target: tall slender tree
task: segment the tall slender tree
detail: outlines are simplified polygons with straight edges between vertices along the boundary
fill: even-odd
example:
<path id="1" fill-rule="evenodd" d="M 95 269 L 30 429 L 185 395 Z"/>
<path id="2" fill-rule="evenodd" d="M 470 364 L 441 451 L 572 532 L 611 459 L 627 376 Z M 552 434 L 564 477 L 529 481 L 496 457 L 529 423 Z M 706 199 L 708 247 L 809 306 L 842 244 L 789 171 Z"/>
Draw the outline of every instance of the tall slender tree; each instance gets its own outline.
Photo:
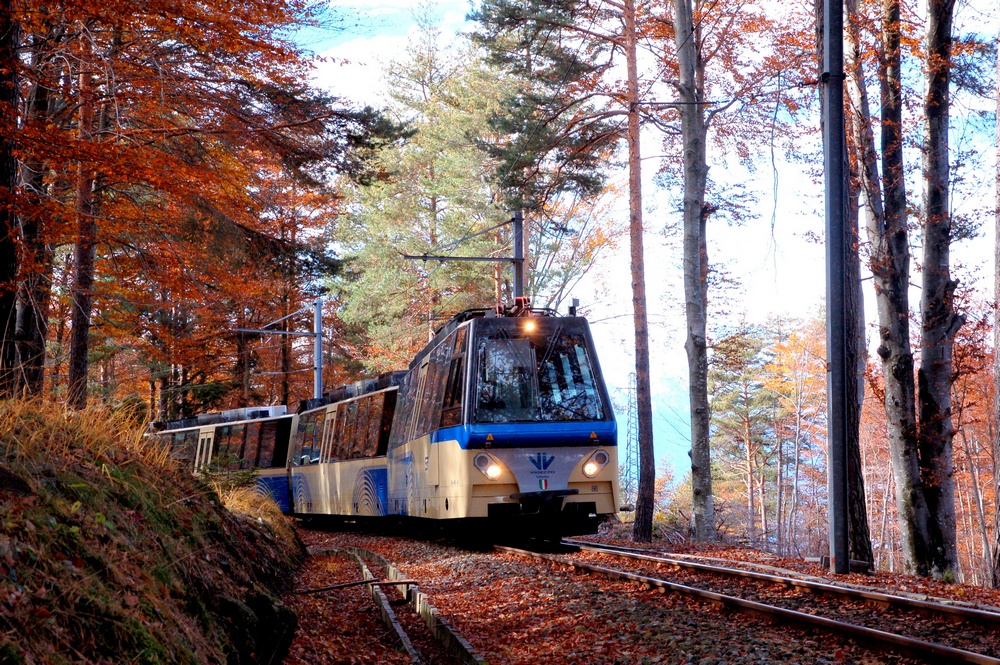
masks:
<path id="1" fill-rule="evenodd" d="M 993 429 L 992 437 L 994 459 L 1000 460 L 1000 355 L 997 351 L 1000 347 L 1000 327 L 997 323 L 1000 319 L 1000 33 L 997 38 L 996 87 L 996 113 L 997 121 L 995 129 L 995 192 L 994 229 L 995 236 L 994 255 L 994 289 L 993 328 L 994 368 Z M 992 584 L 994 588 L 1000 588 L 1000 473 L 994 472 L 995 514 L 993 574 Z"/>
<path id="2" fill-rule="evenodd" d="M 18 58 L 19 26 L 13 11 L 13 0 L 1 0 L 0 5 L 0 397 L 10 396 L 15 392 L 16 380 L 16 351 L 14 334 L 16 321 L 16 298 L 18 269 L 14 197 L 17 185 L 17 169 L 14 154 L 14 131 L 16 127 L 18 78 Z"/>

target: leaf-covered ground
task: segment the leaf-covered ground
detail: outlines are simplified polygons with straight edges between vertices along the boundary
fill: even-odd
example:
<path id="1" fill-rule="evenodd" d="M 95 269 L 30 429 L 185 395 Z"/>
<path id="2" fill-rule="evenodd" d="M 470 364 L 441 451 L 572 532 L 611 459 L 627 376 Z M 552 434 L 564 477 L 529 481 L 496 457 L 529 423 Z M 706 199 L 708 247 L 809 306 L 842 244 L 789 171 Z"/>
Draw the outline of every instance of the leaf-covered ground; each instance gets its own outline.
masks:
<path id="1" fill-rule="evenodd" d="M 870 651 L 822 632 L 775 624 L 748 615 L 730 613 L 712 604 L 673 594 L 664 594 L 633 583 L 612 581 L 563 567 L 510 555 L 476 551 L 441 543 L 343 533 L 300 531 L 304 540 L 317 547 L 352 546 L 373 550 L 399 566 L 407 577 L 416 579 L 438 608 L 492 665 L 541 663 L 620 664 L 665 663 L 703 665 L 735 665 L 777 663 L 849 663 L 870 664 L 915 662 L 907 657 Z M 976 594 L 984 604 L 998 604 L 996 592 L 936 583 L 901 575 L 856 576 L 851 581 L 867 586 L 924 592 L 930 595 L 962 599 Z M 681 548 L 729 560 L 755 559 L 777 568 L 799 567 L 818 577 L 824 573 L 815 565 L 735 548 Z M 342 645 L 343 651 L 331 653 L 332 663 L 352 652 L 350 645 Z"/>

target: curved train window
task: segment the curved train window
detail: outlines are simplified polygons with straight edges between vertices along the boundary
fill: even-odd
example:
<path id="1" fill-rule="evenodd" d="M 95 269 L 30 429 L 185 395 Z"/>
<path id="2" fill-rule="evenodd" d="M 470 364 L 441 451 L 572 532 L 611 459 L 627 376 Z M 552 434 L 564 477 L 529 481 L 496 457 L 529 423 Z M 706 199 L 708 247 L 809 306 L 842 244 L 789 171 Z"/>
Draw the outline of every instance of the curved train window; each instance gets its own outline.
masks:
<path id="1" fill-rule="evenodd" d="M 297 465 L 315 463 L 318 459 L 320 448 L 318 434 L 322 431 L 323 415 L 321 411 L 300 415 L 295 441 L 295 457 L 292 461 Z"/>
<path id="2" fill-rule="evenodd" d="M 234 425 L 223 425 L 216 428 L 212 462 L 221 468 L 231 470 L 240 469 L 240 461 L 244 443 L 246 428 L 242 423 Z"/>
<path id="3" fill-rule="evenodd" d="M 479 321 L 482 328 L 475 345 L 476 377 L 476 421 L 494 423 L 534 421 L 568 421 L 597 420 L 605 418 L 600 379 L 596 374 L 586 336 L 578 324 L 568 324 L 556 319 L 538 321 L 534 331 L 527 331 L 517 319 Z"/>
<path id="4" fill-rule="evenodd" d="M 388 444 L 388 448 L 395 448 L 404 444 L 407 440 L 407 432 L 411 415 L 413 410 L 414 397 L 417 381 L 417 370 L 413 369 L 407 373 L 397 392 L 395 412 L 396 416 L 392 421 Z"/>
<path id="5" fill-rule="evenodd" d="M 264 468 L 271 467 L 274 462 L 274 457 L 277 429 L 277 422 L 273 421 L 267 421 L 262 424 L 259 448 L 259 458 L 258 465 Z"/>
<path id="6" fill-rule="evenodd" d="M 245 442 L 243 448 L 240 467 L 244 469 L 251 468 L 257 465 L 257 457 L 259 450 L 262 427 L 263 422 L 250 422 L 246 427 L 246 431 Z"/>
<path id="7" fill-rule="evenodd" d="M 443 428 L 460 424 L 462 419 L 462 398 L 464 391 L 464 373 L 467 327 L 457 329 L 455 344 L 451 356 L 448 373 L 445 385 L 439 426 Z"/>
<path id="8" fill-rule="evenodd" d="M 174 433 L 170 438 L 170 451 L 173 456 L 178 459 L 185 462 L 193 462 L 195 458 L 198 434 L 198 430 L 188 430 Z"/>
<path id="9" fill-rule="evenodd" d="M 392 429 L 393 420 L 398 394 L 398 390 L 386 390 L 380 398 L 380 419 L 378 436 L 377 440 L 376 455 L 386 455 L 389 441 Z"/>
<path id="10" fill-rule="evenodd" d="M 535 371 L 536 363 L 534 349 L 529 339 L 498 338 L 480 340 L 478 352 L 479 372 L 477 406 L 477 419 L 481 422 L 512 422 L 538 419 L 537 390 Z"/>

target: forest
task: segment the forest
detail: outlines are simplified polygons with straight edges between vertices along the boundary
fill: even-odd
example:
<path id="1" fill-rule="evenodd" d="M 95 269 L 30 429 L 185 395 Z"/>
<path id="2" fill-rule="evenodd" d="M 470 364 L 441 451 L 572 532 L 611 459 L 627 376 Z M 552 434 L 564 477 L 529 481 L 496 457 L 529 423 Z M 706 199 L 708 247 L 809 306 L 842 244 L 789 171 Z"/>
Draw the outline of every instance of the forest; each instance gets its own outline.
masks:
<path id="1" fill-rule="evenodd" d="M 828 526 L 827 339 L 824 319 L 747 321 L 727 301 L 727 266 L 712 262 L 713 246 L 731 225 L 768 227 L 757 196 L 729 181 L 727 164 L 749 173 L 771 169 L 777 156 L 817 183 L 824 178 L 820 115 L 829 85 L 843 86 L 847 158 L 847 344 L 852 399 L 842 420 L 848 437 L 851 557 L 887 569 L 1000 587 L 1000 402 L 995 291 L 978 290 L 960 247 L 989 241 L 1000 224 L 997 53 L 997 9 L 986 3 L 933 0 L 919 7 L 894 0 L 842 2 L 844 76 L 830 74 L 823 41 L 830 2 L 767 3 L 762 0 L 480 0 L 469 7 L 468 32 L 444 41 L 431 4 L 417 5 L 407 52 L 385 68 L 386 107 L 364 107 L 317 84 L 317 59 L 300 38 L 304 30 L 351 31 L 352 9 L 332 10 L 321 0 L 107 2 L 0 0 L 0 395 L 77 409 L 110 407 L 157 421 L 252 404 L 294 404 L 312 395 L 312 342 L 283 333 L 310 330 L 313 302 L 322 299 L 324 388 L 405 366 L 441 322 L 460 310 L 511 301 L 512 212 L 524 212 L 528 295 L 537 307 L 565 309 L 581 282 L 600 279 L 616 249 L 628 247 L 631 305 L 635 366 L 634 419 L 618 420 L 621 441 L 630 430 L 637 440 L 634 537 L 726 538 L 797 557 L 826 554 Z M 646 314 L 646 258 L 682 266 L 683 292 L 676 294 L 688 371 L 691 467 L 656 473 L 653 450 L 649 331 L 660 323 Z M 644 219 L 643 166 L 671 200 L 672 257 L 643 253 L 653 224 Z M 497 262 L 409 260 L 441 254 L 493 258 Z M 652 137 L 659 154 L 640 154 Z"/>

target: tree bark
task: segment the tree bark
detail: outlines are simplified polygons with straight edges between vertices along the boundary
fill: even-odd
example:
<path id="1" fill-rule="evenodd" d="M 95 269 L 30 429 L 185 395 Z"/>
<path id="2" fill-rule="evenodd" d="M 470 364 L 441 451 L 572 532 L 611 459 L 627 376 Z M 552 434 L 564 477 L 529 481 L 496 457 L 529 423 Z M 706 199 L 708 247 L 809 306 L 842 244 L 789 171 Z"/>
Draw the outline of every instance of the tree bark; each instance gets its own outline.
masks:
<path id="1" fill-rule="evenodd" d="M 993 460 L 1000 460 L 1000 351 L 1000 326 L 998 322 L 1000 318 L 1000 121 L 996 126 L 996 143 L 995 186 L 996 197 L 995 220 L 995 243 L 994 266 L 995 273 L 994 290 L 994 390 L 993 413 Z M 1000 499 L 995 504 L 995 531 L 994 535 L 992 588 L 1000 588 Z M 996 117 L 1000 119 L 1000 36 L 997 38 L 997 88 L 996 93 L 997 113 Z M 994 497 L 1000 497 L 1000 475 L 994 471 Z M 1000 467 L 995 461 L 995 470 Z"/>
<path id="2" fill-rule="evenodd" d="M 710 412 L 708 394 L 707 319 L 707 286 L 708 268 L 706 234 L 707 212 L 704 201 L 708 170 L 706 153 L 707 131 L 704 119 L 702 77 L 698 76 L 701 68 L 691 0 L 674 0 L 675 30 L 679 68 L 680 113 L 682 128 L 684 183 L 683 224 L 683 251 L 685 306 L 687 329 L 685 348 L 688 360 L 691 421 L 692 506 L 693 536 L 698 541 L 713 541 L 716 537 L 709 437 Z"/>
<path id="3" fill-rule="evenodd" d="M 895 484 L 900 534 L 907 570 L 922 575 L 929 574 L 922 562 L 930 540 L 929 525 L 930 513 L 924 498 L 920 475 L 915 412 L 914 365 L 909 339 L 909 258 L 906 199 L 904 178 L 901 80 L 900 7 L 898 0 L 885 0 L 882 23 L 883 55 L 881 78 L 881 143 L 884 190 L 884 218 L 869 220 L 868 233 L 872 246 L 871 266 L 875 285 L 880 337 L 878 353 L 881 359 L 885 386 L 885 408 L 891 459 Z"/>
<path id="4" fill-rule="evenodd" d="M 845 0 L 845 66 L 848 107 L 848 125 L 852 131 L 847 144 L 858 157 L 852 161 L 851 201 L 849 222 L 845 231 L 848 250 L 845 271 L 847 288 L 846 345 L 846 363 L 853 379 L 853 399 L 848 400 L 846 429 L 848 478 L 849 546 L 851 559 L 874 563 L 867 511 L 864 477 L 860 446 L 860 425 L 864 394 L 864 374 L 867 362 L 863 297 L 861 286 L 859 221 L 862 208 L 869 215 L 874 215 L 872 201 L 877 200 L 878 215 L 882 217 L 881 191 L 879 186 L 869 104 L 858 49 L 858 32 L 854 0 Z M 859 194 L 863 204 L 858 203 Z"/>
<path id="5" fill-rule="evenodd" d="M 23 389 L 27 394 L 39 396 L 43 393 L 47 330 L 52 278 L 54 267 L 54 251 L 52 245 L 46 241 L 44 225 L 36 212 L 27 211 L 20 216 L 20 228 L 25 260 L 24 273 L 18 293 L 16 332 L 18 359 Z M 40 159 L 25 160 L 21 170 L 22 189 L 31 202 L 44 198 L 46 166 Z M 46 84 L 35 82 L 26 104 L 25 122 L 46 122 L 50 114 L 50 98 Z M 32 64 L 37 73 L 41 69 L 38 58 Z"/>
<path id="6" fill-rule="evenodd" d="M 18 85 L 17 65 L 17 47 L 19 39 L 19 25 L 13 17 L 13 0 L 1 0 L 0 5 L 0 398 L 15 395 L 17 383 L 17 364 L 15 338 L 18 261 L 17 232 L 14 211 L 14 195 L 18 185 L 17 167 L 14 151 L 14 133 L 16 129 Z"/>
<path id="7" fill-rule="evenodd" d="M 950 175 L 949 170 L 950 69 L 954 0 L 929 0 L 928 5 L 926 75 L 924 159 L 923 261 L 921 309 L 922 320 L 921 363 L 918 375 L 919 395 L 919 453 L 924 494 L 930 516 L 928 527 L 930 542 L 921 565 L 936 577 L 957 570 L 956 523 L 953 468 L 952 385 L 952 355 L 954 336 L 965 320 L 954 308 L 954 294 L 958 283 L 950 276 L 950 244 L 951 222 L 949 206 Z"/>
<path id="8" fill-rule="evenodd" d="M 84 409 L 87 403 L 87 384 L 89 364 L 89 334 L 93 303 L 93 291 L 96 245 L 96 231 L 94 195 L 95 175 L 90 166 L 82 158 L 78 163 L 76 177 L 76 195 L 77 239 L 74 253 L 75 272 L 71 293 L 73 305 L 72 314 L 67 405 L 75 409 Z M 80 88 L 80 105 L 78 113 L 78 131 L 80 142 L 91 141 L 94 118 L 93 101 L 93 76 L 88 70 L 79 74 Z"/>
<path id="9" fill-rule="evenodd" d="M 629 171 L 630 245 L 635 347 L 636 386 L 639 456 L 639 483 L 633 534 L 635 541 L 651 542 L 655 486 L 655 472 L 652 421 L 649 350 L 644 267 L 642 207 L 638 107 L 638 83 L 636 49 L 635 7 L 633 0 L 625 0 L 624 4 L 629 106 L 627 135 Z"/>

